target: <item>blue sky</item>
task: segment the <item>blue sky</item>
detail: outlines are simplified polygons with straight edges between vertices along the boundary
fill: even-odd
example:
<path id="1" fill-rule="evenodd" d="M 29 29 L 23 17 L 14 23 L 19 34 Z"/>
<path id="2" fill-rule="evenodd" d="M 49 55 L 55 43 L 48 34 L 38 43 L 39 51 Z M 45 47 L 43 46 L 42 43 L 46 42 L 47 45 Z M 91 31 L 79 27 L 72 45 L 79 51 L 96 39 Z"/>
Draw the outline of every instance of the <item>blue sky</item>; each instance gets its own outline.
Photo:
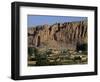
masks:
<path id="1" fill-rule="evenodd" d="M 27 19 L 28 23 L 28 27 L 30 27 L 40 25 L 48 24 L 51 25 L 49 24 L 60 23 L 69 22 L 76 21 L 80 21 L 88 18 L 86 17 L 80 17 L 66 16 L 54 16 L 40 15 L 28 15 Z"/>

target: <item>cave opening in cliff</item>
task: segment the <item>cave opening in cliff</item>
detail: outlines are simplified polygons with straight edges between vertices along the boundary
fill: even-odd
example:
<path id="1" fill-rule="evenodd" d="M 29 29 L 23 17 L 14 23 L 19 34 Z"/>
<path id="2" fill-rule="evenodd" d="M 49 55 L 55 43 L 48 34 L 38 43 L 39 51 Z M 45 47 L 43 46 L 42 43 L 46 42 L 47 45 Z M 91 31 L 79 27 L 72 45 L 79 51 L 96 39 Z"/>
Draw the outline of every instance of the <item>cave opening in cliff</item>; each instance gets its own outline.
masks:
<path id="1" fill-rule="evenodd" d="M 37 37 L 36 46 L 39 47 L 40 45 L 40 36 Z"/>

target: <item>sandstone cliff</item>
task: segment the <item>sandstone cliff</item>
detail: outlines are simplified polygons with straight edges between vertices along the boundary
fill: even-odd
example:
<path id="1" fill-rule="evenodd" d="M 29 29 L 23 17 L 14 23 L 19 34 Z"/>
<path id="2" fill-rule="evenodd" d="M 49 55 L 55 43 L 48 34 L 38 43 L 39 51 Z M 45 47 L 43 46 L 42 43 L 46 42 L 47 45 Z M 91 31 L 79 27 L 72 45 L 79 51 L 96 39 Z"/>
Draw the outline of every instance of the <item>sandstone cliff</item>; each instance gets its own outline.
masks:
<path id="1" fill-rule="evenodd" d="M 55 48 L 65 48 L 72 49 L 76 49 L 77 42 L 78 43 L 80 44 L 87 43 L 87 21 L 79 21 L 77 22 L 70 22 L 60 23 L 56 23 L 52 25 L 45 25 L 39 26 L 28 28 L 28 47 L 40 47 Z"/>

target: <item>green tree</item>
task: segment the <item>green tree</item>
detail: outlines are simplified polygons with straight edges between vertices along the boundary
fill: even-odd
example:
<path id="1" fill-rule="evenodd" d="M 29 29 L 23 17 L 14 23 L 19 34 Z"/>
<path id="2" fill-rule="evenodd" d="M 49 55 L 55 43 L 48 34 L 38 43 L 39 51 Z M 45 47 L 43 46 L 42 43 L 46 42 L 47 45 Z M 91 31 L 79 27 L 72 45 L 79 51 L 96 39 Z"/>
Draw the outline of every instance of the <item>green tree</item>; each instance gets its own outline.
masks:
<path id="1" fill-rule="evenodd" d="M 46 52 L 42 53 L 38 53 L 34 56 L 36 56 L 37 63 L 35 64 L 38 66 L 43 66 L 47 65 L 47 56 Z"/>
<path id="2" fill-rule="evenodd" d="M 33 56 L 32 55 L 34 52 L 32 47 L 28 47 L 28 52 L 29 56 Z"/>
<path id="3" fill-rule="evenodd" d="M 76 49 L 78 50 L 76 51 L 82 50 L 83 51 L 87 51 L 88 45 L 87 43 L 81 44 L 77 43 Z"/>

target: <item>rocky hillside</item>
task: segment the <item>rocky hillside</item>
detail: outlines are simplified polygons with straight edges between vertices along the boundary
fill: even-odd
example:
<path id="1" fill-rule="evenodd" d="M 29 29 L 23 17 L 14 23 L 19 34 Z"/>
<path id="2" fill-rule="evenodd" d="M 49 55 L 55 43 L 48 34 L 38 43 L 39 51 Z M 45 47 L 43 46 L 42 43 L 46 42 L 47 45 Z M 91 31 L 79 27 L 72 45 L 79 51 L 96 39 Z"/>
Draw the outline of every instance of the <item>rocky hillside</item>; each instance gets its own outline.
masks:
<path id="1" fill-rule="evenodd" d="M 43 25 L 34 27 L 28 28 L 28 47 L 39 47 L 54 48 L 65 48 L 72 49 L 76 49 L 77 42 L 78 44 L 82 44 L 87 43 L 87 21 L 79 21 L 77 22 L 70 22 L 60 23 L 56 23 L 52 25 Z"/>

